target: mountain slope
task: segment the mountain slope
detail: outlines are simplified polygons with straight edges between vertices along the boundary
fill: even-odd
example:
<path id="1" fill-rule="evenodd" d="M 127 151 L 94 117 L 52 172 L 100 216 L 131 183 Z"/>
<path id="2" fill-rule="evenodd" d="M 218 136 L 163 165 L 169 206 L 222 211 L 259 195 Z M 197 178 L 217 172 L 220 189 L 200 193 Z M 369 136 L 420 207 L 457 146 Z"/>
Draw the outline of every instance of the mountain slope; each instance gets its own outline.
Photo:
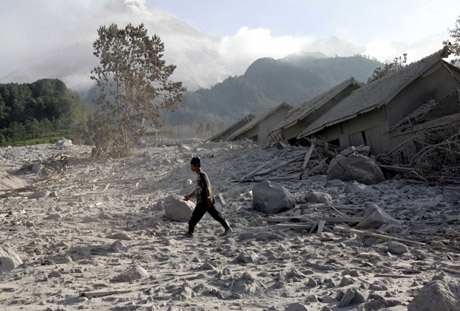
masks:
<path id="1" fill-rule="evenodd" d="M 186 93 L 182 103 L 177 104 L 177 109 L 176 113 L 166 115 L 168 122 L 173 125 L 182 124 L 189 124 L 194 121 L 206 123 L 210 122 L 214 123 L 229 122 L 240 118 L 248 113 L 260 114 L 284 101 L 295 106 L 299 105 L 318 94 L 352 76 L 359 81 L 366 82 L 375 68 L 383 64 L 360 56 L 330 58 L 306 56 L 304 57 L 290 57 L 280 60 L 275 60 L 271 58 L 263 58 L 257 60 L 249 66 L 244 75 L 236 77 L 231 77 L 209 89 L 203 89 L 193 92 Z"/>

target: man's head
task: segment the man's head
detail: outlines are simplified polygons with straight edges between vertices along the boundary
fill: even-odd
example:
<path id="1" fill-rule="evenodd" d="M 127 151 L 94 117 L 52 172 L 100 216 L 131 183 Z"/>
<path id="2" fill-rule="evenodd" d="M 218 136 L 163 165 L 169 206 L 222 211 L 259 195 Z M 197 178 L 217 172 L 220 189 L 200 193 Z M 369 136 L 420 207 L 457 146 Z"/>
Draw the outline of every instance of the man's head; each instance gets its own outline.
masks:
<path id="1" fill-rule="evenodd" d="M 191 170 L 195 172 L 199 171 L 201 166 L 201 161 L 200 157 L 196 156 L 194 156 L 191 160 L 190 165 L 191 163 Z"/>

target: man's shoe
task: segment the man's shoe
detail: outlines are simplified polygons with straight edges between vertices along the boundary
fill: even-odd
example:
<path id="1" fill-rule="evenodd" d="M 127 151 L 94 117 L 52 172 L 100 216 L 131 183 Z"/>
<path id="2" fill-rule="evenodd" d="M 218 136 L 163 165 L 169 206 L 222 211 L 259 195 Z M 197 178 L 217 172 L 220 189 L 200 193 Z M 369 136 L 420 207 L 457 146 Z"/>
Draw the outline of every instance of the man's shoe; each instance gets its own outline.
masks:
<path id="1" fill-rule="evenodd" d="M 193 234 L 191 232 L 187 232 L 183 235 L 188 238 L 193 238 Z"/>
<path id="2" fill-rule="evenodd" d="M 224 232 L 219 235 L 222 236 L 226 236 L 233 232 L 233 231 L 229 226 Z"/>

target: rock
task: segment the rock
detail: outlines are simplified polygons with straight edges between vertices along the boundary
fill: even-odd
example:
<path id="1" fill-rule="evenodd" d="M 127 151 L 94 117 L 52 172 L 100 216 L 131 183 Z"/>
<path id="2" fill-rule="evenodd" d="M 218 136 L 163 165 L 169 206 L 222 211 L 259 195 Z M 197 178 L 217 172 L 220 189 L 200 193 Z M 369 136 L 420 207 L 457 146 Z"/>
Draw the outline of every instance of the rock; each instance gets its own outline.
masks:
<path id="1" fill-rule="evenodd" d="M 54 213 L 49 215 L 46 217 L 42 219 L 46 220 L 60 220 L 58 219 L 62 218 L 60 214 Z"/>
<path id="2" fill-rule="evenodd" d="M 395 234 L 401 233 L 403 230 L 401 226 L 400 225 L 390 224 L 383 224 L 379 229 L 379 231 L 386 233 Z"/>
<path id="3" fill-rule="evenodd" d="M 296 199 L 286 188 L 279 184 L 268 181 L 264 181 L 255 185 L 253 188 L 253 208 L 266 214 L 274 214 L 283 211 L 291 209 L 295 206 Z"/>
<path id="4" fill-rule="evenodd" d="M 353 182 L 347 182 L 344 189 L 344 192 L 354 194 L 361 195 L 365 197 L 376 197 L 380 196 L 380 192 L 377 190 L 373 189 L 366 185 L 355 181 L 351 181 Z"/>
<path id="5" fill-rule="evenodd" d="M 354 283 L 353 279 L 351 277 L 345 276 L 344 276 L 341 281 L 339 285 L 339 287 L 343 287 Z"/>
<path id="6" fill-rule="evenodd" d="M 400 301 L 392 299 L 393 300 L 388 300 L 383 297 L 378 296 L 380 297 L 374 298 L 365 304 L 365 310 L 382 310 L 385 308 L 391 308 L 400 305 L 401 303 Z"/>
<path id="7" fill-rule="evenodd" d="M 0 271 L 3 272 L 10 271 L 14 269 L 23 263 L 21 259 L 18 255 L 13 249 L 5 247 L 0 246 Z"/>
<path id="8" fill-rule="evenodd" d="M 311 278 L 309 278 L 306 284 L 306 286 L 313 288 L 314 287 L 318 286 L 318 285 L 315 279 Z"/>
<path id="9" fill-rule="evenodd" d="M 165 216 L 169 219 L 173 221 L 186 222 L 190 220 L 193 211 L 195 207 L 194 203 L 190 201 L 185 201 L 181 196 L 173 195 L 168 197 L 164 200 L 162 204 L 165 212 Z"/>
<path id="10" fill-rule="evenodd" d="M 261 282 L 254 276 L 248 272 L 245 272 L 242 276 L 238 276 L 234 279 L 233 286 L 231 290 L 233 296 L 242 298 L 246 297 L 255 296 L 260 296 L 263 292 L 263 286 Z"/>
<path id="11" fill-rule="evenodd" d="M 327 179 L 339 179 L 345 181 L 355 180 L 365 184 L 374 184 L 379 183 L 385 180 L 382 171 L 375 161 L 371 158 L 361 154 L 351 154 L 346 156 L 342 155 L 338 155 L 332 159 L 327 171 Z"/>
<path id="12" fill-rule="evenodd" d="M 239 263 L 254 263 L 258 256 L 257 255 L 254 251 L 247 251 L 240 253 L 236 260 Z"/>
<path id="13" fill-rule="evenodd" d="M 340 307 L 344 307 L 355 304 L 359 304 L 365 302 L 367 299 L 369 295 L 367 291 L 367 290 L 360 289 L 356 288 L 349 288 L 345 293 L 341 299 L 338 305 Z"/>
<path id="14" fill-rule="evenodd" d="M 36 199 L 45 198 L 49 196 L 50 194 L 50 192 L 48 191 L 37 191 L 35 192 L 29 196 L 28 195 L 28 199 Z"/>
<path id="15" fill-rule="evenodd" d="M 71 140 L 69 139 L 63 139 L 56 142 L 56 146 L 59 147 L 68 147 L 73 145 Z"/>
<path id="16" fill-rule="evenodd" d="M 308 310 L 305 305 L 298 303 L 292 303 L 284 310 L 287 311 L 308 311 Z"/>
<path id="17" fill-rule="evenodd" d="M 355 297 L 355 293 L 352 289 L 348 289 L 340 300 L 340 301 L 338 305 L 340 307 L 344 307 L 349 306 Z"/>
<path id="18" fill-rule="evenodd" d="M 122 232 L 118 232 L 118 233 L 109 236 L 107 237 L 111 239 L 122 240 L 132 240 L 132 238 L 126 233 Z"/>
<path id="19" fill-rule="evenodd" d="M 411 302 L 408 307 L 408 311 L 436 311 L 440 310 L 447 311 L 460 311 L 460 284 L 457 280 L 438 280 L 432 281 L 426 284 L 418 295 Z"/>
<path id="20" fill-rule="evenodd" d="M 259 241 L 266 241 L 281 240 L 282 238 L 281 236 L 275 233 L 267 232 L 261 232 L 256 235 L 256 240 Z"/>
<path id="21" fill-rule="evenodd" d="M 124 252 L 128 249 L 127 248 L 122 242 L 123 241 L 115 241 L 110 247 L 110 251 L 119 253 Z"/>
<path id="22" fill-rule="evenodd" d="M 377 229 L 384 225 L 389 224 L 400 225 L 400 222 L 389 215 L 382 209 L 376 205 L 372 203 L 368 203 L 366 207 L 364 212 L 363 219 L 355 228 L 370 229 Z"/>
<path id="23" fill-rule="evenodd" d="M 134 264 L 134 266 L 130 269 L 123 273 L 112 279 L 113 282 L 128 282 L 149 277 L 149 275 L 147 271 L 138 264 Z"/>
<path id="24" fill-rule="evenodd" d="M 407 252 L 408 252 L 408 248 L 406 245 L 399 242 L 398 242 L 393 241 L 388 243 L 388 251 L 393 254 L 396 255 L 401 255 Z"/>
<path id="25" fill-rule="evenodd" d="M 328 203 L 332 202 L 332 196 L 327 193 L 320 192 L 316 191 L 310 191 L 306 196 L 306 198 L 308 202 L 317 203 Z"/>
<path id="26" fill-rule="evenodd" d="M 326 182 L 325 187 L 330 187 L 343 188 L 345 187 L 345 183 L 342 180 L 338 179 L 331 179 Z"/>

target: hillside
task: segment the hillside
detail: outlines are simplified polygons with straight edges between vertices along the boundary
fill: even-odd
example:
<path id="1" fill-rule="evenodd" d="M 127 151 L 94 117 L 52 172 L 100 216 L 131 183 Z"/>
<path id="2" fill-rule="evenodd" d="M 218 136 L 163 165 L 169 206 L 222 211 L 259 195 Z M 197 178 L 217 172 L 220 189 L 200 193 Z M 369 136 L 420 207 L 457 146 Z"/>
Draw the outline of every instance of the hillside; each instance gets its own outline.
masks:
<path id="1" fill-rule="evenodd" d="M 280 60 L 269 58 L 261 58 L 252 63 L 242 76 L 231 77 L 209 89 L 203 89 L 185 94 L 183 102 L 177 105 L 178 109 L 174 114 L 167 114 L 167 120 L 171 125 L 188 124 L 194 121 L 208 123 L 231 122 L 250 112 L 256 114 L 260 114 L 284 101 L 292 105 L 296 106 L 335 85 L 352 76 L 359 81 L 365 82 L 372 73 L 375 68 L 383 64 L 361 56 L 328 58 L 308 56 L 290 56 Z"/>

